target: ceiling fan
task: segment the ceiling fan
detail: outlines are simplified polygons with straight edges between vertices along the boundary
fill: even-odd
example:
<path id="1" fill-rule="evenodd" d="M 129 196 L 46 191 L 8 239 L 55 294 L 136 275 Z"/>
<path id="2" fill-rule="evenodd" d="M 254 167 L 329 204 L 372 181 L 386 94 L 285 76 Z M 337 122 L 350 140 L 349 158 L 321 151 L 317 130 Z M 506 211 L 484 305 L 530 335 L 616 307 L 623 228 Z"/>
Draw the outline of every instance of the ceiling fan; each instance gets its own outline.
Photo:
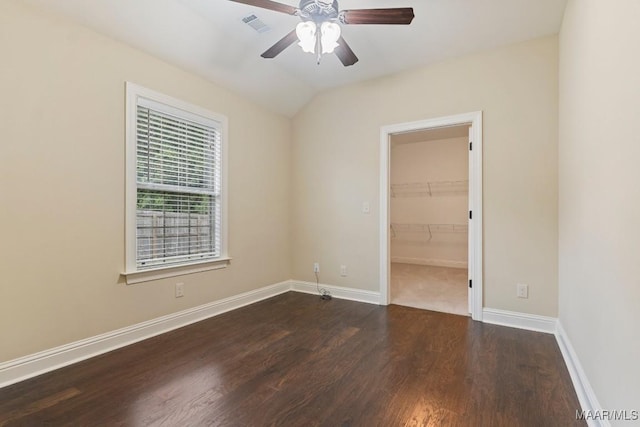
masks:
<path id="1" fill-rule="evenodd" d="M 414 17 L 413 8 L 362 9 L 340 10 L 337 0 L 300 0 L 298 8 L 270 0 L 229 0 L 236 2 L 296 16 L 303 20 L 294 29 L 262 54 L 262 58 L 274 58 L 297 40 L 304 52 L 315 53 L 319 65 L 322 54 L 335 53 L 345 67 L 355 64 L 358 59 L 342 36 L 340 24 L 344 25 L 363 24 L 383 24 L 406 25 L 410 24 Z"/>

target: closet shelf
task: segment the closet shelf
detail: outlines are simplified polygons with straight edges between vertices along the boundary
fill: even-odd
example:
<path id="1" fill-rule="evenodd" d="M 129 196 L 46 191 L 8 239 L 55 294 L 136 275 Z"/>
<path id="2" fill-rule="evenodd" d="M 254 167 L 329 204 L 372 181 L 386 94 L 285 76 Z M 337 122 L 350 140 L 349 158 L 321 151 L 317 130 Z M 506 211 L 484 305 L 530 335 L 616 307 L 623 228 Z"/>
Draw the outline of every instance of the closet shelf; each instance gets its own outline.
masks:
<path id="1" fill-rule="evenodd" d="M 424 197 L 428 196 L 452 194 L 466 194 L 468 191 L 468 180 L 461 180 L 459 181 L 436 181 L 394 184 L 391 185 L 391 196 L 395 198 L 406 197 Z"/>
<path id="2" fill-rule="evenodd" d="M 428 240 L 432 239 L 434 234 L 445 233 L 463 234 L 468 232 L 468 224 L 409 224 L 391 223 L 390 227 L 391 229 L 391 239 L 397 239 L 399 233 L 414 233 L 425 234 Z"/>

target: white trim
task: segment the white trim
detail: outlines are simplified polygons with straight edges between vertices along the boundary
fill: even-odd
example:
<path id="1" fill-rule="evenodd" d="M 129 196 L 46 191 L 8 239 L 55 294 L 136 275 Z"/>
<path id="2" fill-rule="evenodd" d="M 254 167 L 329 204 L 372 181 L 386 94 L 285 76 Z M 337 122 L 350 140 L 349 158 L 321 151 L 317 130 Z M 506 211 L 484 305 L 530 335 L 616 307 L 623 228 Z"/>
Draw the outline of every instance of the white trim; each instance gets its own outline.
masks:
<path id="1" fill-rule="evenodd" d="M 167 266 L 129 272 L 124 272 L 120 274 L 125 277 L 127 285 L 162 279 L 190 274 L 224 268 L 230 264 L 231 258 L 226 258 L 222 259 L 216 259 L 199 262 L 195 262 L 187 264 L 181 264 L 173 266 Z"/>
<path id="2" fill-rule="evenodd" d="M 413 258 L 405 257 L 393 257 L 392 255 L 391 260 L 392 263 L 399 263 L 416 265 L 420 265 L 442 267 L 466 269 L 468 268 L 468 263 L 465 261 L 434 259 Z"/>
<path id="3" fill-rule="evenodd" d="M 329 291 L 334 298 L 342 299 L 373 304 L 380 305 L 380 293 L 372 291 L 323 284 L 319 284 L 320 287 Z M 291 290 L 298 292 L 318 295 L 317 287 L 319 286 L 314 282 L 309 282 L 293 280 L 291 281 Z"/>
<path id="4" fill-rule="evenodd" d="M 0 364 L 0 388 L 85 360 L 90 358 L 188 325 L 290 291 L 317 294 L 316 283 L 290 280 L 279 283 L 195 307 L 98 335 L 12 360 Z M 327 285 L 322 284 L 322 287 L 330 291 L 333 297 L 343 299 L 374 304 L 379 304 L 380 296 L 378 292 Z"/>
<path id="5" fill-rule="evenodd" d="M 399 124 L 383 126 L 380 132 L 380 270 L 380 304 L 387 305 L 390 301 L 389 273 L 390 269 L 389 202 L 390 136 L 395 134 L 434 128 L 470 124 L 472 128 L 473 149 L 470 154 L 469 197 L 469 207 L 473 212 L 473 219 L 469 221 L 469 239 L 471 243 L 470 251 L 473 255 L 469 260 L 469 276 L 473 281 L 473 288 L 470 293 L 470 310 L 473 320 L 483 321 L 483 312 L 482 308 L 483 300 L 482 214 L 482 111 L 462 114 Z"/>
<path id="6" fill-rule="evenodd" d="M 125 159 L 125 265 L 126 272 L 122 275 L 128 276 L 138 271 L 136 264 L 136 203 L 137 195 L 136 172 L 136 135 L 137 105 L 140 100 L 157 106 L 164 105 L 163 111 L 176 113 L 181 112 L 194 119 L 200 118 L 208 123 L 215 123 L 220 132 L 221 150 L 221 186 L 220 190 L 221 216 L 221 222 L 220 226 L 221 240 L 220 257 L 213 261 L 229 259 L 228 243 L 228 120 L 226 116 L 212 112 L 206 109 L 146 88 L 130 82 L 125 82 L 126 101 L 125 144 L 126 148 Z M 197 261 L 192 263 L 186 262 L 180 266 L 198 265 Z"/>
<path id="7" fill-rule="evenodd" d="M 380 261 L 379 270 L 380 290 L 380 305 L 388 305 L 390 302 L 390 266 L 391 262 L 390 255 L 390 247 L 391 247 L 389 230 L 390 226 L 390 205 L 389 201 L 390 183 L 390 158 L 391 156 L 390 131 L 382 127 L 380 137 L 380 196 L 379 200 L 380 204 L 379 210 L 380 214 Z"/>
<path id="8" fill-rule="evenodd" d="M 0 364 L 0 388 L 43 374 L 170 331 L 290 291 L 312 294 L 317 294 L 316 284 L 312 282 L 289 280 L 268 286 L 126 327 L 9 361 Z M 563 328 L 555 318 L 485 308 L 483 322 L 555 334 L 583 410 L 594 411 L 601 408 L 574 350 Z M 330 291 L 333 297 L 343 299 L 373 304 L 380 304 L 381 296 L 379 292 L 321 284 L 321 287 Z M 611 425 L 605 419 L 599 423 L 588 419 L 590 427 L 607 427 Z"/>
<path id="9" fill-rule="evenodd" d="M 560 321 L 558 321 L 555 336 L 571 378 L 580 404 L 583 411 L 590 413 L 595 413 L 602 410 L 591 385 L 584 371 L 577 355 Z M 586 420 L 590 427 L 610 427 L 610 422 L 606 419 L 600 419 L 596 420 L 591 418 Z"/>
<path id="10" fill-rule="evenodd" d="M 543 316 L 488 308 L 483 309 L 483 322 L 486 323 L 528 330 L 553 334 L 556 332 L 557 318 Z"/>
<path id="11" fill-rule="evenodd" d="M 137 110 L 137 97 L 134 93 L 145 89 L 127 81 L 125 84 L 126 101 L 125 112 L 125 127 L 126 131 L 125 140 L 125 145 L 126 149 L 125 156 L 125 237 L 125 268 L 127 272 L 136 271 L 136 240 L 128 236 L 136 236 L 136 206 L 137 202 L 136 173 L 137 168 L 136 161 L 137 154 L 136 139 L 136 117 L 133 112 Z"/>
<path id="12" fill-rule="evenodd" d="M 26 356 L 6 362 L 0 364 L 0 388 L 31 378 L 36 376 L 143 340 L 256 302 L 287 292 L 291 289 L 290 280 L 272 285 L 181 311 L 123 328 Z"/>
<path id="13" fill-rule="evenodd" d="M 556 318 L 488 308 L 484 310 L 483 322 L 493 324 L 546 333 L 554 334 L 571 379 L 582 410 L 591 414 L 597 414 L 603 410 L 583 369 L 576 353 L 560 321 Z M 589 427 L 610 427 L 610 421 L 604 418 L 588 418 L 586 420 Z"/>

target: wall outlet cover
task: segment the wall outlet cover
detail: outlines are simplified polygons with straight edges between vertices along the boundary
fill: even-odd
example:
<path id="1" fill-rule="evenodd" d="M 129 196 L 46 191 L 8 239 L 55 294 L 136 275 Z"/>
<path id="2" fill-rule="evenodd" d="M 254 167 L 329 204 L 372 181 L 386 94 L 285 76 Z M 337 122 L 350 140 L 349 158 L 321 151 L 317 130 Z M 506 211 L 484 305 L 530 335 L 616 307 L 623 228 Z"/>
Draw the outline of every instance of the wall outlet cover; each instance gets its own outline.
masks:
<path id="1" fill-rule="evenodd" d="M 176 298 L 183 297 L 184 295 L 184 284 L 182 283 L 177 283 L 175 286 L 175 296 Z"/>
<path id="2" fill-rule="evenodd" d="M 517 284 L 517 297 L 520 298 L 528 298 L 528 285 L 526 284 Z"/>

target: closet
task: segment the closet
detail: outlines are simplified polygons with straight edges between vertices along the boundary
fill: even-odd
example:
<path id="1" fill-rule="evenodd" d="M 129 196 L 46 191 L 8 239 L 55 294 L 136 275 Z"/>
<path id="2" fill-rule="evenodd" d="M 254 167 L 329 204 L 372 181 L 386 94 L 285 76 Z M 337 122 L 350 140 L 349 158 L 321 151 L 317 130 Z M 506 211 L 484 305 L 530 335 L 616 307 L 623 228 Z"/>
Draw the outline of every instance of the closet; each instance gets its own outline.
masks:
<path id="1" fill-rule="evenodd" d="M 464 315 L 468 314 L 467 275 L 468 241 L 468 191 L 469 185 L 468 168 L 468 125 L 400 134 L 391 136 L 390 183 L 391 303 Z"/>

